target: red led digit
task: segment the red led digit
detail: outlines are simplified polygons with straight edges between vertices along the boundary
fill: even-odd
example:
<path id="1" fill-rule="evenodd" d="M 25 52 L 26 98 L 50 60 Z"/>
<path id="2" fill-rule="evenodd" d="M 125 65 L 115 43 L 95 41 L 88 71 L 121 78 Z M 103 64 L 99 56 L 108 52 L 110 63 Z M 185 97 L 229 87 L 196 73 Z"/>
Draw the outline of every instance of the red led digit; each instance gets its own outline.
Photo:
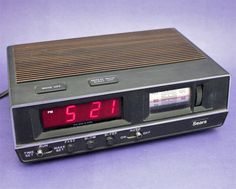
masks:
<path id="1" fill-rule="evenodd" d="M 74 122 L 76 118 L 76 114 L 75 109 L 76 111 L 76 106 L 74 105 L 69 105 L 71 106 L 67 106 L 66 109 L 66 122 L 69 123 Z"/>
<path id="2" fill-rule="evenodd" d="M 92 109 L 90 111 L 90 115 L 89 113 L 90 118 L 97 118 L 99 116 L 99 112 L 101 108 L 101 103 L 102 105 L 101 101 L 95 101 L 97 102 L 92 102 Z"/>
<path id="3" fill-rule="evenodd" d="M 116 109 L 117 100 L 115 99 L 111 101 L 113 102 L 112 103 L 111 114 L 114 114 Z"/>

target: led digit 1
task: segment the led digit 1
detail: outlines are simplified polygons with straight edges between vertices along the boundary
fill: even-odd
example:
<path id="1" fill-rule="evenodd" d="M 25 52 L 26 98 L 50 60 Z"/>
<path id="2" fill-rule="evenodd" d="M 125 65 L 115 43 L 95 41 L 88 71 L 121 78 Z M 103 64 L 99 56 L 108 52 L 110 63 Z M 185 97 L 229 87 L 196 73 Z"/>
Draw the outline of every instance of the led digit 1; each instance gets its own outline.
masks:
<path id="1" fill-rule="evenodd" d="M 76 114 L 75 109 L 76 111 L 76 106 L 74 105 L 69 105 L 71 106 L 67 106 L 66 109 L 66 123 L 70 123 L 74 122 L 76 118 Z"/>
<path id="2" fill-rule="evenodd" d="M 95 101 L 97 102 L 92 102 L 92 109 L 90 111 L 89 117 L 92 118 L 98 118 L 99 116 L 99 112 L 101 108 L 101 103 L 102 105 L 101 101 Z"/>
<path id="3" fill-rule="evenodd" d="M 116 110 L 117 100 L 115 99 L 111 101 L 113 102 L 112 103 L 111 114 L 114 114 Z"/>

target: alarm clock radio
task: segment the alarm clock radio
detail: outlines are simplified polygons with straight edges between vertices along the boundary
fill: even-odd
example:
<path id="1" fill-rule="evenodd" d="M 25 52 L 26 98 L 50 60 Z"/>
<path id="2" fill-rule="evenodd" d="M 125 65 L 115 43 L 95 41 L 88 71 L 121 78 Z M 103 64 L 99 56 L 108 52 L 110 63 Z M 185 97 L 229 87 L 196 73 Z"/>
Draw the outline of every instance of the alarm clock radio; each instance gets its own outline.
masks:
<path id="1" fill-rule="evenodd" d="M 10 107 L 14 138 L 15 149 L 22 162 L 32 162 L 67 156 L 116 147 L 211 128 L 218 127 L 223 124 L 228 112 L 229 74 L 214 61 L 175 29 L 170 28 L 165 29 L 88 37 L 10 46 L 8 51 Z"/>

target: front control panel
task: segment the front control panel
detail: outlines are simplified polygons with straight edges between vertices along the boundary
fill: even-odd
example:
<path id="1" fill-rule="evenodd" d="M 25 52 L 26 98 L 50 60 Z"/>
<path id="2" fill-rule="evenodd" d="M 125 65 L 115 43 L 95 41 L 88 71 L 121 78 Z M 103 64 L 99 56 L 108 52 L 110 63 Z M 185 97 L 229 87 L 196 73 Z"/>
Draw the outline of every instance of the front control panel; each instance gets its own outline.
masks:
<path id="1" fill-rule="evenodd" d="M 118 146 L 135 143 L 139 142 L 178 134 L 183 133 L 190 132 L 194 130 L 200 130 L 223 125 L 222 119 L 223 121 L 228 113 L 223 111 L 224 112 L 215 113 L 211 115 L 197 116 L 193 118 L 189 118 L 178 120 L 174 120 L 166 122 L 161 123 L 155 122 L 151 122 L 148 124 L 135 127 L 129 128 L 122 130 L 117 130 L 105 131 L 101 134 L 102 133 L 97 134 L 95 133 L 88 136 L 87 135 L 74 137 L 69 140 L 62 140 L 50 142 L 42 145 L 37 145 L 30 147 L 25 148 L 17 149 L 17 152 L 23 162 L 31 162 L 43 160 L 75 154 L 85 153 L 86 152 Z"/>

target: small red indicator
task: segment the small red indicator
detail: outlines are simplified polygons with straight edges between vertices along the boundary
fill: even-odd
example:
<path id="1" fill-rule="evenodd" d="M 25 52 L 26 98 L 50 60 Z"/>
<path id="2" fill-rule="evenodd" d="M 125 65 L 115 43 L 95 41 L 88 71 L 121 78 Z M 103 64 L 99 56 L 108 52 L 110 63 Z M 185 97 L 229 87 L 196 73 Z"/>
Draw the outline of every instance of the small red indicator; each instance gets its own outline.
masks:
<path id="1" fill-rule="evenodd" d="M 52 129 L 52 128 L 68 126 L 72 125 L 76 123 L 82 123 L 92 121 L 99 121 L 112 119 L 121 117 L 121 100 L 122 99 L 118 98 L 116 99 L 112 99 L 96 101 L 91 102 L 82 104 L 74 104 L 66 106 L 47 109 L 42 110 L 41 112 L 43 127 L 45 129 Z"/>

